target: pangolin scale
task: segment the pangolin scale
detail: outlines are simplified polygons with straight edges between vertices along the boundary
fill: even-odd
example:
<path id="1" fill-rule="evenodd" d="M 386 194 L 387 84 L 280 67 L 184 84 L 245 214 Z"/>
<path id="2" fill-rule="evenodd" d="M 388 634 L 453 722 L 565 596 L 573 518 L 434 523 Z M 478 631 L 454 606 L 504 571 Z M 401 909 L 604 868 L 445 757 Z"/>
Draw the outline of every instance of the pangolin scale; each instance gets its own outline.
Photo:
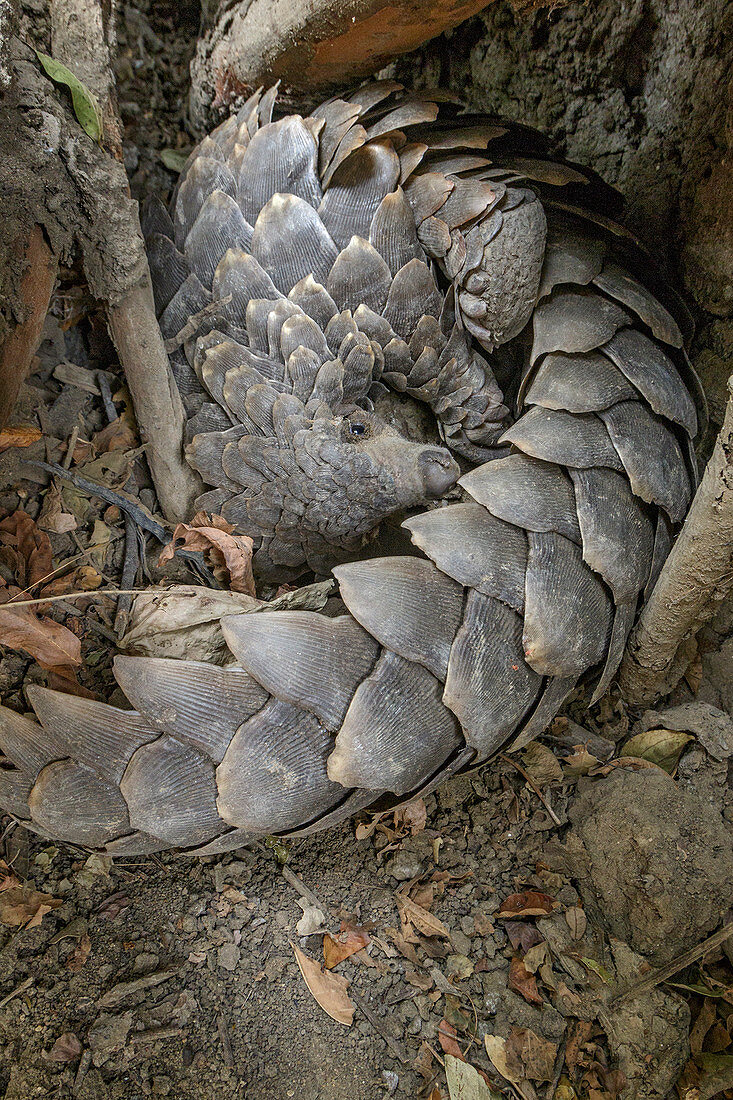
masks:
<path id="1" fill-rule="evenodd" d="M 258 92 L 191 153 L 168 211 L 151 203 L 144 224 L 160 322 L 189 418 L 187 456 L 208 487 L 198 503 L 256 538 L 255 566 L 262 575 L 282 578 L 334 569 L 345 611 L 333 617 L 300 610 L 224 619 L 230 666 L 119 655 L 114 674 L 133 708 L 125 710 L 38 687 L 27 690 L 36 717 L 0 712 L 0 805 L 34 830 L 55 839 L 116 854 L 147 853 L 175 846 L 196 855 L 223 852 L 264 834 L 296 836 L 330 826 L 382 798 L 397 802 L 433 789 L 443 778 L 537 737 L 581 678 L 594 677 L 599 698 L 615 673 L 640 602 L 654 581 L 690 503 L 696 479 L 693 445 L 702 404 L 683 346 L 689 333 L 686 311 L 654 274 L 652 262 L 613 220 L 618 197 L 593 173 L 551 160 L 539 134 L 464 111 L 448 97 L 406 93 L 394 82 L 376 82 L 324 103 L 310 115 L 272 119 L 277 91 Z M 407 439 L 381 409 L 388 390 L 425 404 L 436 420 L 435 440 Z M 404 513 L 414 553 L 367 558 L 364 549 L 381 520 Z M 451 491 L 457 502 L 415 511 Z"/>

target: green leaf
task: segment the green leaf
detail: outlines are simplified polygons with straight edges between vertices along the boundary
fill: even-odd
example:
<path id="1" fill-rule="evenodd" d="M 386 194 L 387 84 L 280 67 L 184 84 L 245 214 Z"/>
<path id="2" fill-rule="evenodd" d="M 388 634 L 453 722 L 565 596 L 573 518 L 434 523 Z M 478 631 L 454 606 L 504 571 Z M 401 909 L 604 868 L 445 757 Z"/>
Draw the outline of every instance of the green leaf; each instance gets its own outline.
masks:
<path id="1" fill-rule="evenodd" d="M 595 973 L 607 985 L 611 984 L 612 976 L 608 970 L 591 958 L 580 956 L 580 960 L 586 967 L 588 969 Z"/>
<path id="2" fill-rule="evenodd" d="M 182 171 L 188 158 L 187 153 L 182 153 L 171 148 L 166 148 L 161 151 L 160 158 L 165 167 L 172 171 L 179 173 Z"/>
<path id="3" fill-rule="evenodd" d="M 699 1066 L 702 1071 L 699 1088 L 700 1092 L 700 1100 L 709 1100 L 733 1087 L 733 1055 L 718 1053 L 703 1052 L 694 1056 L 693 1060 Z"/>
<path id="4" fill-rule="evenodd" d="M 64 65 L 50 56 L 39 51 L 35 51 L 44 70 L 53 82 L 68 87 L 71 94 L 73 110 L 79 123 L 87 134 L 95 141 L 100 141 L 102 134 L 102 118 L 99 106 L 95 97 L 77 77 Z"/>
<path id="5" fill-rule="evenodd" d="M 721 986 L 719 990 L 715 990 L 701 983 L 686 983 L 667 981 L 664 984 L 674 988 L 715 999 L 723 998 L 732 991 L 729 987 Z"/>
<path id="6" fill-rule="evenodd" d="M 657 765 L 670 774 L 674 772 L 685 745 L 693 738 L 688 733 L 663 729 L 656 729 L 640 733 L 632 737 L 624 746 L 620 756 L 625 757 L 635 757 L 647 760 Z"/>

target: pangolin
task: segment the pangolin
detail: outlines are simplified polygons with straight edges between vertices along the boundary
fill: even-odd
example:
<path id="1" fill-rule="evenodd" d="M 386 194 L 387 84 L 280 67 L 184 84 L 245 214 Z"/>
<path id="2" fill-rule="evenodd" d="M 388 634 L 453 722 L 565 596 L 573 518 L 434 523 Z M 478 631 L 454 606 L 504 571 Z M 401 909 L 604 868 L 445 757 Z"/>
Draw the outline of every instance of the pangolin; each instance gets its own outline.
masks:
<path id="1" fill-rule="evenodd" d="M 151 203 L 144 224 L 160 322 L 188 415 L 187 456 L 207 486 L 197 506 L 221 515 L 256 540 L 256 569 L 272 579 L 335 571 L 344 610 L 333 617 L 303 610 L 230 617 L 222 622 L 232 664 L 118 656 L 114 673 L 133 710 L 34 687 L 27 690 L 36 718 L 1 709 L 0 806 L 43 835 L 120 855 L 178 847 L 197 855 L 226 851 L 264 834 L 296 836 L 327 827 L 372 804 L 398 802 L 433 789 L 443 778 L 537 737 L 581 679 L 595 681 L 594 699 L 607 690 L 642 598 L 653 584 L 693 495 L 700 391 L 684 350 L 690 324 L 684 306 L 659 281 L 649 257 L 615 221 L 619 197 L 592 172 L 552 160 L 541 137 L 528 129 L 466 112 L 447 95 L 431 97 L 383 80 L 327 101 L 307 116 L 273 117 L 277 90 L 258 92 L 195 149 L 183 170 L 169 210 Z M 405 437 L 389 413 L 388 392 L 428 408 L 438 430 L 431 439 Z M 370 558 L 369 542 L 382 520 L 404 517 L 414 552 Z"/>

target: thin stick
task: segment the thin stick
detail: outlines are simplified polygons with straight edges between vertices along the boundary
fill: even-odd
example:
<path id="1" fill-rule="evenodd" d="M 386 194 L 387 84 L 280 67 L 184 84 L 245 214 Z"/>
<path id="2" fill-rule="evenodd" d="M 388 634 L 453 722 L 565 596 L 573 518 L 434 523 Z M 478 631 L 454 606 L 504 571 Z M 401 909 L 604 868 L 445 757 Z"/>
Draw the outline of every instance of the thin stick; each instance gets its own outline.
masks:
<path id="1" fill-rule="evenodd" d="M 27 989 L 34 984 L 34 977 L 29 977 L 14 990 L 9 994 L 0 1000 L 0 1009 L 4 1008 L 8 1003 L 21 994 Z"/>
<path id="2" fill-rule="evenodd" d="M 537 795 L 555 824 L 560 826 L 562 823 L 555 813 L 539 787 L 524 768 L 515 760 L 506 754 L 502 753 L 499 758 L 510 764 L 516 768 Z"/>
<path id="3" fill-rule="evenodd" d="M 110 41 L 114 40 L 114 5 L 86 0 L 54 0 L 50 10 L 52 56 L 68 66 L 98 98 L 103 119 L 103 148 L 107 155 L 94 172 L 87 168 L 87 157 L 80 157 L 89 176 L 88 182 L 75 175 L 92 229 L 81 243 L 87 277 L 93 295 L 104 301 L 111 334 L 127 380 L 142 441 L 162 511 L 169 520 L 184 521 L 192 512 L 193 499 L 201 492 L 201 481 L 185 460 L 183 451 L 184 411 L 156 319 L 151 280 L 140 227 L 137 204 L 132 201 L 123 162 L 122 127 L 117 111 Z"/>
<path id="4" fill-rule="evenodd" d="M 328 908 L 308 886 L 291 870 L 286 866 L 282 866 L 281 871 L 283 878 L 298 892 L 300 896 L 304 897 L 314 906 L 322 911 L 324 915 L 328 913 Z"/>
<path id="5" fill-rule="evenodd" d="M 169 591 L 168 589 L 152 587 L 143 589 L 99 589 L 91 591 L 79 591 L 52 596 L 20 601 L 12 600 L 0 605 L 0 609 L 5 608 L 13 608 L 35 606 L 62 601 L 66 601 L 76 598 L 94 598 L 102 596 L 116 597 L 127 594 L 146 594 Z"/>
<path id="6" fill-rule="evenodd" d="M 409 1060 L 401 1045 L 391 1036 L 382 1022 L 372 1011 L 364 1001 L 350 988 L 349 995 L 352 1000 L 364 1015 L 372 1026 L 383 1039 L 395 1057 L 403 1064 L 409 1064 Z"/>
<path id="7" fill-rule="evenodd" d="M 234 1068 L 235 1062 L 232 1050 L 230 1038 L 228 1030 L 227 1022 L 223 1013 L 217 1014 L 217 1028 L 223 1050 L 225 1064 L 230 1068 Z"/>
<path id="8" fill-rule="evenodd" d="M 609 1007 L 613 1007 L 626 1000 L 639 997 L 652 990 L 658 985 L 688 966 L 733 936 L 733 922 L 730 922 L 717 932 L 696 946 L 681 954 L 663 967 L 652 971 L 639 981 L 617 994 L 610 1003 Z"/>
<path id="9" fill-rule="evenodd" d="M 118 414 L 112 398 L 111 389 L 105 372 L 100 370 L 96 372 L 96 376 L 109 424 L 118 418 Z"/>
<path id="10" fill-rule="evenodd" d="M 125 513 L 125 548 L 120 583 L 122 588 L 130 588 L 135 582 L 140 562 L 140 540 L 138 529 L 130 516 Z M 118 602 L 114 623 L 114 631 L 118 639 L 125 633 L 129 622 L 132 598 L 129 594 L 122 594 Z"/>

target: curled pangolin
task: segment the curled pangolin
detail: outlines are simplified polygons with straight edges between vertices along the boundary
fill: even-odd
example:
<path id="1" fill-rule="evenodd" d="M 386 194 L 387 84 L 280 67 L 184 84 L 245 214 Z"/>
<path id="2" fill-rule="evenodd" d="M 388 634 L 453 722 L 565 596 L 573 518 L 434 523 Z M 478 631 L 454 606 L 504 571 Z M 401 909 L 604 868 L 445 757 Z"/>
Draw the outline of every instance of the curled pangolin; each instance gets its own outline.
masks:
<path id="1" fill-rule="evenodd" d="M 209 488 L 198 502 L 255 538 L 259 573 L 279 577 L 334 570 L 346 612 L 333 617 L 301 611 L 231 617 L 222 624 L 235 661 L 231 666 L 137 657 L 117 657 L 116 676 L 134 711 L 37 688 L 28 689 L 38 721 L 1 709 L 0 805 L 44 835 L 117 854 L 142 853 L 174 846 L 204 855 L 234 848 L 261 834 L 299 835 L 329 826 L 386 795 L 397 801 L 431 789 L 445 777 L 540 734 L 581 677 L 596 677 L 595 697 L 608 688 L 643 594 L 653 583 L 694 493 L 697 388 L 684 351 L 685 310 L 656 281 L 650 261 L 611 220 L 617 197 L 593 173 L 551 161 L 536 133 L 461 112 L 446 96 L 437 103 L 384 81 L 325 103 L 310 115 L 271 121 L 276 91 L 258 93 L 196 148 L 184 170 L 171 209 L 151 205 L 145 225 L 160 321 L 189 417 L 187 457 Z M 433 441 L 405 438 L 381 410 L 388 390 L 425 404 L 440 432 Z M 404 525 L 421 554 L 364 558 L 364 548 L 382 519 L 408 511 Z M 416 508 L 441 498 L 458 483 L 464 499 L 416 513 Z"/>

